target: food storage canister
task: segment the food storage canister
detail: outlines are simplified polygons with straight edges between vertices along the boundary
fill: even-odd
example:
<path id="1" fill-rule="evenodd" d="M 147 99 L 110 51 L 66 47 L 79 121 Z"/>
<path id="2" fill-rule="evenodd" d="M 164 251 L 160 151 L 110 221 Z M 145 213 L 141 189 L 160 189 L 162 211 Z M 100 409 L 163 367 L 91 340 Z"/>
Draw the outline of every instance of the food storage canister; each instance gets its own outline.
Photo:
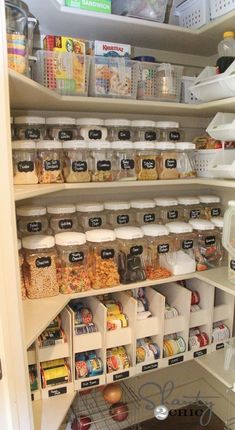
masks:
<path id="1" fill-rule="evenodd" d="M 158 140 L 158 136 L 155 122 L 150 120 L 134 120 L 130 122 L 133 129 L 134 135 L 133 139 L 138 142 L 141 141 L 154 141 Z"/>
<path id="2" fill-rule="evenodd" d="M 117 286 L 120 280 L 119 278 L 117 260 L 117 249 L 116 236 L 113 230 L 105 229 L 101 229 L 99 230 L 91 230 L 86 232 L 86 238 L 89 246 L 88 263 L 89 268 L 88 271 L 92 286 L 95 289 L 99 289 Z"/>
<path id="3" fill-rule="evenodd" d="M 13 183 L 17 185 L 38 184 L 38 178 L 36 168 L 36 146 L 34 140 L 16 140 L 12 142 L 13 169 Z"/>
<path id="4" fill-rule="evenodd" d="M 56 264 L 57 256 L 55 245 L 55 240 L 53 236 L 41 235 L 36 236 L 29 236 L 22 239 L 22 243 L 25 257 L 24 272 L 25 282 L 28 298 L 33 299 L 55 296 L 55 295 L 59 294 L 59 286 L 57 280 Z"/>
<path id="5" fill-rule="evenodd" d="M 22 244 L 20 239 L 18 239 L 18 252 L 19 260 L 20 276 L 21 290 L 21 294 L 22 300 L 25 300 L 26 298 L 26 290 L 25 286 L 24 277 L 23 269 L 24 259 L 22 251 Z"/>
<path id="6" fill-rule="evenodd" d="M 160 213 L 159 216 L 160 216 L 160 220 L 164 223 L 168 223 L 174 221 L 182 221 L 183 219 L 182 210 L 181 205 L 180 207 L 176 198 L 167 197 L 165 198 L 158 198 L 158 197 L 154 199 L 155 204 Z"/>
<path id="7" fill-rule="evenodd" d="M 147 278 L 152 280 L 166 278 L 171 276 L 171 272 L 167 269 L 165 263 L 167 254 L 175 251 L 173 239 L 169 234 L 169 229 L 165 226 L 152 224 L 154 225 L 145 225 L 141 227 L 142 230 L 147 243 L 147 250 L 145 266 L 145 270 Z"/>
<path id="8" fill-rule="evenodd" d="M 63 177 L 62 170 L 63 166 L 62 147 L 62 143 L 58 141 L 50 140 L 42 140 L 37 143 L 37 171 L 39 182 L 44 184 L 51 183 L 60 183 L 64 182 Z"/>
<path id="9" fill-rule="evenodd" d="M 46 207 L 40 206 L 20 206 L 16 208 L 18 233 L 19 237 L 36 234 L 48 234 L 48 221 L 46 213 Z"/>
<path id="10" fill-rule="evenodd" d="M 188 222 L 191 219 L 203 218 L 204 214 L 203 207 L 200 203 L 200 201 L 198 197 L 194 196 L 183 196 L 177 198 L 178 202 L 182 209 L 182 213 L 184 221 Z"/>
<path id="11" fill-rule="evenodd" d="M 171 223 L 166 224 L 174 240 L 175 250 L 177 251 L 181 251 L 188 255 L 193 261 L 194 263 L 194 270 L 191 271 L 195 271 L 195 252 L 194 250 L 197 245 L 196 240 L 197 242 L 197 236 L 194 231 L 193 233 L 193 228 L 189 223 L 176 221 Z"/>
<path id="12" fill-rule="evenodd" d="M 118 245 L 118 266 L 121 282 L 121 283 L 126 284 L 145 280 L 146 278 L 145 267 L 147 245 L 146 247 L 146 241 L 143 237 L 144 235 L 141 229 L 137 227 L 130 227 L 126 226 L 115 229 Z"/>
<path id="13" fill-rule="evenodd" d="M 14 118 L 15 129 L 15 133 L 16 139 L 23 140 L 44 140 L 46 131 L 45 126 L 45 121 L 46 121 L 44 117 L 30 116 L 19 116 Z"/>
<path id="14" fill-rule="evenodd" d="M 91 180 L 91 165 L 90 156 L 89 152 L 88 147 L 82 140 L 72 140 L 70 141 L 63 142 L 64 158 L 63 169 L 63 173 L 65 182 L 69 183 L 73 183 L 90 182 Z"/>
<path id="15" fill-rule="evenodd" d="M 197 176 L 196 168 L 195 163 L 195 144 L 191 142 L 176 142 L 175 145 L 176 150 L 178 153 L 177 164 L 177 168 L 180 180 L 181 179 L 188 178 L 192 178 Z"/>
<path id="16" fill-rule="evenodd" d="M 50 117 L 46 119 L 46 121 L 47 135 L 48 139 L 52 140 L 67 141 L 73 140 L 77 138 L 77 134 L 76 119 L 69 117 Z"/>
<path id="17" fill-rule="evenodd" d="M 104 211 L 104 207 L 103 203 L 91 202 L 88 202 L 84 203 L 80 203 L 76 205 L 79 226 L 81 227 L 84 232 L 88 230 L 90 230 L 100 228 L 104 229 L 106 226 L 106 215 Z"/>
<path id="18" fill-rule="evenodd" d="M 99 140 L 103 141 L 107 139 L 108 132 L 107 131 L 107 127 L 104 126 L 105 123 L 103 119 L 97 118 L 81 118 L 76 120 L 76 123 L 78 128 L 79 138 L 80 138 L 86 141 L 95 141 Z"/>
<path id="19" fill-rule="evenodd" d="M 104 123 L 107 128 L 108 132 L 108 139 L 110 142 L 121 141 L 132 141 L 133 139 L 133 130 L 131 126 L 131 121 L 127 119 L 106 119 Z"/>
<path id="20" fill-rule="evenodd" d="M 98 182 L 115 181 L 115 165 L 114 152 L 111 148 L 111 143 L 107 141 L 103 141 L 99 140 L 100 141 L 93 141 L 89 142 L 89 146 L 91 158 L 91 162 L 92 182 Z"/>
<path id="21" fill-rule="evenodd" d="M 177 179 L 179 178 L 179 174 L 177 166 L 178 162 L 178 153 L 176 150 L 175 144 L 172 142 L 159 142 L 155 144 L 158 151 L 157 164 L 157 171 L 159 179 L 164 179 L 162 180 L 171 179 Z"/>
<path id="22" fill-rule="evenodd" d="M 130 203 L 126 201 L 106 201 L 104 204 L 105 212 L 106 210 L 107 223 L 110 227 L 111 228 L 116 228 L 125 225 L 132 225 L 133 221 L 133 214 L 131 210 L 130 209 Z"/>
<path id="23" fill-rule="evenodd" d="M 73 231 L 73 232 L 78 230 L 78 222 L 76 212 L 76 206 L 72 204 L 61 204 L 59 205 L 51 205 L 47 207 L 47 211 L 49 219 L 49 225 L 50 229 L 53 234 L 61 233 L 65 231 Z"/>
<path id="24" fill-rule="evenodd" d="M 220 266 L 222 259 L 222 247 L 220 233 L 215 227 L 215 226 L 211 221 L 195 219 L 189 221 L 197 235 L 197 245 L 195 248 L 195 253 L 197 270 L 201 271 Z"/>
<path id="25" fill-rule="evenodd" d="M 57 273 L 60 290 L 61 293 L 66 294 L 77 293 L 89 290 L 91 286 L 90 280 L 88 274 L 88 247 L 86 244 L 86 237 L 84 233 L 70 232 L 55 234 L 55 241 L 58 253 Z"/>
<path id="26" fill-rule="evenodd" d="M 221 244 L 222 242 L 223 233 L 224 223 L 224 218 L 222 217 L 213 217 L 212 219 L 211 217 L 211 221 L 215 226 L 218 231 L 219 231 L 221 239 Z M 228 261 L 228 255 L 227 250 L 223 247 L 223 243 L 221 248 L 222 256 L 222 260 L 221 265 L 227 265 Z"/>
<path id="27" fill-rule="evenodd" d="M 224 212 L 224 207 L 221 203 L 221 200 L 219 196 L 211 195 L 199 195 L 200 202 L 202 205 L 204 209 L 204 215 L 205 219 L 209 220 L 213 217 L 218 217 L 223 216 Z"/>
<path id="28" fill-rule="evenodd" d="M 157 166 L 157 157 L 156 144 L 152 142 L 142 141 L 138 141 L 140 142 L 135 142 L 134 147 L 136 151 L 136 171 L 138 180 L 154 180 L 158 179 Z"/>
<path id="29" fill-rule="evenodd" d="M 111 148 L 113 149 L 115 162 L 114 164 L 115 174 L 115 180 L 120 181 L 135 180 L 137 179 L 136 170 L 136 160 L 134 146 L 133 142 L 127 141 L 116 141 L 111 143 Z"/>
<path id="30" fill-rule="evenodd" d="M 183 135 L 182 131 L 178 122 L 164 121 L 156 121 L 155 125 L 157 129 L 159 137 L 159 141 L 164 142 L 178 142 L 182 140 L 183 139 Z"/>
<path id="31" fill-rule="evenodd" d="M 142 199 L 140 200 L 131 200 L 130 203 L 132 210 L 132 215 L 134 223 L 139 227 L 140 227 L 144 224 L 154 223 L 158 223 L 160 220 L 160 213 L 158 209 L 156 207 L 154 200 L 148 199 Z"/>

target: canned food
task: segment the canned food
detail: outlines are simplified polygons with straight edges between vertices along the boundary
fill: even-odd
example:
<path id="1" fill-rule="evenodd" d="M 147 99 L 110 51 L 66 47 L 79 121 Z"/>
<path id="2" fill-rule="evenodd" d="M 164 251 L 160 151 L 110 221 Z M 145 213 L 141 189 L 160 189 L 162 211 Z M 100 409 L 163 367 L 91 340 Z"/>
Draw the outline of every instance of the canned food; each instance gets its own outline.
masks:
<path id="1" fill-rule="evenodd" d="M 191 305 L 198 305 L 200 302 L 200 296 L 199 292 L 194 290 L 193 292 L 192 290 L 191 301 Z"/>
<path id="2" fill-rule="evenodd" d="M 66 383 L 68 383 L 70 378 L 70 369 L 65 359 L 56 359 L 58 360 L 54 360 L 43 362 L 41 364 L 41 372 L 42 388 L 46 388 L 49 385 L 56 385 Z"/>

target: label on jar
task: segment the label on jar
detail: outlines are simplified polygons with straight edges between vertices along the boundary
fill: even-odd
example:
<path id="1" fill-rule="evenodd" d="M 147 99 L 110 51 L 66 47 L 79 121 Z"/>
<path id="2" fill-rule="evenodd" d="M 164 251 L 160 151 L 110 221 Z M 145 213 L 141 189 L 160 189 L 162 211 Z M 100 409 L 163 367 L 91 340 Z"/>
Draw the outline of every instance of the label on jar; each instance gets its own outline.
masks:
<path id="1" fill-rule="evenodd" d="M 130 131 L 126 130 L 120 130 L 118 133 L 118 140 L 130 140 L 131 136 Z"/>
<path id="2" fill-rule="evenodd" d="M 199 218 L 201 213 L 202 212 L 198 209 L 194 209 L 190 211 L 190 218 L 195 219 L 195 218 Z"/>
<path id="3" fill-rule="evenodd" d="M 31 161 L 20 161 L 22 162 L 18 162 L 17 167 L 19 172 L 30 172 L 34 171 L 34 163 Z"/>
<path id="4" fill-rule="evenodd" d="M 134 246 L 130 248 L 130 254 L 135 256 L 140 255 L 143 253 L 143 246 Z"/>
<path id="5" fill-rule="evenodd" d="M 59 130 L 58 136 L 59 140 L 68 141 L 73 139 L 73 132 L 72 130 L 68 130 L 64 129 L 60 131 Z"/>
<path id="6" fill-rule="evenodd" d="M 44 167 L 46 171 L 53 171 L 60 170 L 60 164 L 61 164 L 59 160 L 45 160 L 44 163 Z"/>
<path id="7" fill-rule="evenodd" d="M 42 223 L 40 222 L 35 222 L 37 221 L 33 222 L 27 223 L 27 231 L 31 233 L 33 233 L 40 232 L 42 229 Z"/>
<path id="8" fill-rule="evenodd" d="M 117 224 L 123 225 L 124 224 L 128 224 L 129 222 L 129 215 L 118 215 L 117 218 Z"/>
<path id="9" fill-rule="evenodd" d="M 180 133 L 176 131 L 171 131 L 169 134 L 169 140 L 174 141 L 179 141 L 180 139 Z"/>
<path id="10" fill-rule="evenodd" d="M 124 170 L 133 170 L 135 166 L 135 163 L 133 159 L 122 159 L 121 162 L 121 168 Z"/>
<path id="11" fill-rule="evenodd" d="M 87 162 L 85 161 L 73 161 L 72 164 L 72 171 L 75 172 L 86 172 L 87 170 Z"/>
<path id="12" fill-rule="evenodd" d="M 216 243 L 216 239 L 215 236 L 209 236 L 205 238 L 205 244 L 208 245 L 214 245 Z"/>
<path id="13" fill-rule="evenodd" d="M 216 217 L 221 215 L 221 209 L 219 208 L 212 208 L 211 211 L 211 215 L 212 217 Z"/>
<path id="14" fill-rule="evenodd" d="M 105 260 L 106 259 L 110 259 L 114 258 L 115 251 L 113 250 L 115 249 L 103 249 L 101 252 L 101 258 Z"/>
<path id="15" fill-rule="evenodd" d="M 161 244 L 157 246 L 157 251 L 159 254 L 164 253 L 168 253 L 169 251 L 169 244 L 167 243 L 163 244 Z"/>
<path id="16" fill-rule="evenodd" d="M 234 271 L 235 271 L 235 260 L 230 260 L 230 269 Z"/>
<path id="17" fill-rule="evenodd" d="M 178 217 L 178 211 L 176 210 L 172 210 L 168 212 L 167 213 L 167 218 L 170 219 L 177 219 Z"/>
<path id="18" fill-rule="evenodd" d="M 186 250 L 194 248 L 193 247 L 193 240 L 183 240 L 182 245 L 182 249 Z"/>
<path id="19" fill-rule="evenodd" d="M 40 139 L 40 130 L 35 128 L 27 128 L 25 131 L 25 139 L 33 140 Z"/>
<path id="20" fill-rule="evenodd" d="M 111 161 L 107 160 L 102 160 L 97 162 L 97 170 L 100 171 L 107 171 L 111 170 Z"/>
<path id="21" fill-rule="evenodd" d="M 165 168 L 170 169 L 175 169 L 177 167 L 177 163 L 176 159 L 166 159 L 165 162 Z"/>
<path id="22" fill-rule="evenodd" d="M 40 257 L 35 260 L 35 264 L 37 268 L 46 268 L 51 266 L 51 257 Z"/>
<path id="23" fill-rule="evenodd" d="M 143 159 L 142 162 L 142 168 L 145 169 L 154 169 L 156 164 L 154 159 Z"/>
<path id="24" fill-rule="evenodd" d="M 68 230 L 72 228 L 73 226 L 73 220 L 69 219 L 62 219 L 64 220 L 60 220 L 58 224 L 59 224 L 59 228 L 63 230 Z"/>
<path id="25" fill-rule="evenodd" d="M 99 217 L 95 217 L 93 218 L 89 218 L 88 223 L 89 227 L 93 228 L 96 227 L 100 227 L 102 224 L 102 219 Z"/>
<path id="26" fill-rule="evenodd" d="M 152 131 L 147 131 L 145 132 L 145 136 L 144 140 L 147 141 L 155 141 L 156 139 L 156 132 Z"/>
<path id="27" fill-rule="evenodd" d="M 90 139 L 94 140 L 98 140 L 102 139 L 102 132 L 101 130 L 93 129 L 94 130 L 90 130 L 88 133 L 89 140 Z"/>
<path id="28" fill-rule="evenodd" d="M 84 259 L 84 253 L 82 252 L 73 252 L 69 254 L 69 261 L 72 263 L 82 262 Z"/>
<path id="29" fill-rule="evenodd" d="M 150 223 L 155 221 L 155 214 L 145 214 L 143 218 L 144 223 Z"/>

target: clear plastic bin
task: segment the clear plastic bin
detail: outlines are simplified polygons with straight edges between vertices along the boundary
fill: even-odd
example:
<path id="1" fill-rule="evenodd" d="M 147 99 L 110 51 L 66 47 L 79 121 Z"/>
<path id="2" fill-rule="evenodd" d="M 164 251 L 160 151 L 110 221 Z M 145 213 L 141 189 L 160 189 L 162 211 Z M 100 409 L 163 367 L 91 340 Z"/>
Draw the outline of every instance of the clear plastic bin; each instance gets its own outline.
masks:
<path id="1" fill-rule="evenodd" d="M 141 225 L 158 223 L 160 220 L 160 213 L 159 209 L 157 209 L 154 201 L 150 199 L 144 199 L 140 200 L 131 200 L 130 203 L 132 210 L 132 212 L 133 220 L 138 227 L 139 227 L 143 226 Z"/>
<path id="2" fill-rule="evenodd" d="M 158 86 L 157 88 L 158 70 L 158 64 L 149 62 L 139 62 L 138 66 L 139 68 L 138 84 L 137 97 L 138 99 L 149 100 L 156 100 Z"/>
<path id="3" fill-rule="evenodd" d="M 181 82 L 183 70 L 183 67 L 179 66 L 172 65 L 167 63 L 163 63 L 158 66 L 157 72 L 156 93 L 156 100 L 161 101 L 180 102 L 181 90 Z"/>
<path id="4" fill-rule="evenodd" d="M 89 146 L 91 158 L 92 182 L 107 182 L 115 180 L 115 167 L 114 152 L 111 147 L 111 143 L 107 141 L 92 141 L 94 142 L 89 142 Z"/>
<path id="5" fill-rule="evenodd" d="M 127 119 L 106 119 L 105 122 L 105 126 L 107 126 L 108 130 L 108 139 L 110 142 L 121 141 L 132 141 L 133 139 L 133 131 L 131 125 L 131 121 Z"/>
<path id="6" fill-rule="evenodd" d="M 179 17 L 179 24 L 181 27 L 192 28 L 199 28 L 206 24 L 210 21 L 210 7 L 209 0 L 187 0 L 180 3 L 176 8 L 174 14 Z"/>
<path id="7" fill-rule="evenodd" d="M 137 0 L 139 1 L 133 0 L 112 0 L 112 13 L 120 15 L 124 15 L 155 21 L 160 22 L 164 22 L 166 9 L 167 5 L 167 0 Z"/>
<path id="8" fill-rule="evenodd" d="M 21 140 L 12 142 L 13 170 L 13 183 L 16 185 L 38 184 L 38 179 L 36 169 L 36 146 L 34 141 L 30 140 Z"/>
<path id="9" fill-rule="evenodd" d="M 139 142 L 144 141 L 142 142 L 148 141 L 154 142 L 159 139 L 157 138 L 159 137 L 156 128 L 156 124 L 154 121 L 148 120 L 132 120 L 131 123 L 133 130 L 133 135 L 134 133 L 133 139 L 134 141 Z"/>
<path id="10" fill-rule="evenodd" d="M 64 154 L 63 173 L 65 182 L 70 183 L 77 183 L 90 182 L 91 180 L 90 161 L 90 157 L 89 152 L 87 146 L 84 141 L 78 140 L 71 140 L 73 141 L 64 142 L 63 145 Z"/>

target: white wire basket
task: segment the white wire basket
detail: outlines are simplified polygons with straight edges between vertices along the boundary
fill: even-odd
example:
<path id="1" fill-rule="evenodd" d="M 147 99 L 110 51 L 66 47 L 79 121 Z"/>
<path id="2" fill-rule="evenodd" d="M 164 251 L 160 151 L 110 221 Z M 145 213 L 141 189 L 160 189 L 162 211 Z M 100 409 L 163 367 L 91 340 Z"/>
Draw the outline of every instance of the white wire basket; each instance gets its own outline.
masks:
<path id="1" fill-rule="evenodd" d="M 211 173 L 209 172 L 210 168 L 214 167 L 214 165 L 218 164 L 218 163 L 221 158 L 224 151 L 223 149 L 213 149 L 209 150 L 201 150 L 195 151 L 195 154 L 194 163 L 198 178 L 199 177 L 212 177 Z"/>
<path id="2" fill-rule="evenodd" d="M 230 12 L 235 9 L 235 0 L 208 0 L 210 1 L 211 19 L 213 20 L 217 18 Z"/>
<path id="3" fill-rule="evenodd" d="M 189 104 L 193 104 L 197 102 L 198 101 L 196 97 L 193 94 L 190 89 L 191 85 L 193 85 L 194 82 L 196 78 L 195 77 L 183 76 L 182 75 L 181 86 L 181 102 L 184 103 Z"/>
<path id="4" fill-rule="evenodd" d="M 199 28 L 204 25 L 210 21 L 210 5 L 208 0 L 187 0 L 182 3 L 176 7 L 174 15 L 179 17 L 179 24 L 181 27 L 192 28 Z"/>

